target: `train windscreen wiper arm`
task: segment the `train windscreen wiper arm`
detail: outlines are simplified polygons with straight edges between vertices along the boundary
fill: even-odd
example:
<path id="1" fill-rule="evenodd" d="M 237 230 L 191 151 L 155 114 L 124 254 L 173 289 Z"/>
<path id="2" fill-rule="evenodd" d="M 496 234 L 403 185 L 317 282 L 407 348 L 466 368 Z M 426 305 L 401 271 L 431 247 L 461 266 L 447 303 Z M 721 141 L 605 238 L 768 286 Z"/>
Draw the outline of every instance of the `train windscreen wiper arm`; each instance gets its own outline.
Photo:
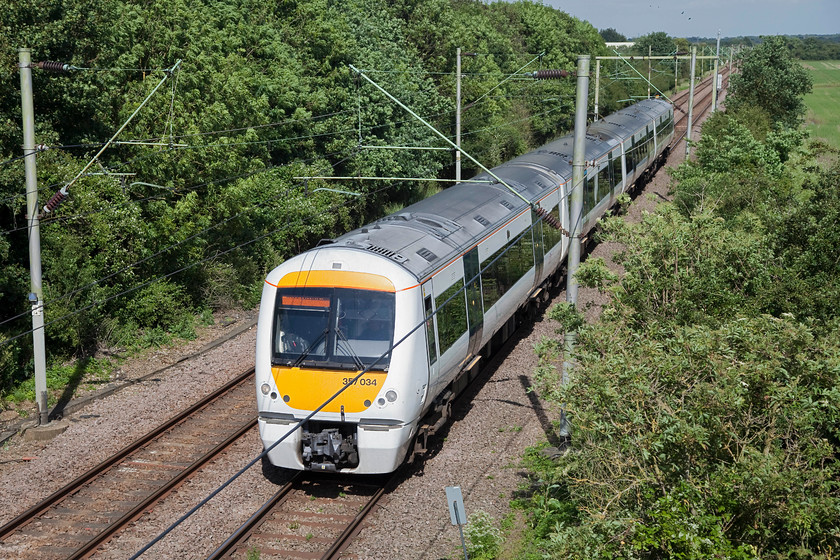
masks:
<path id="1" fill-rule="evenodd" d="M 361 370 L 365 368 L 364 364 L 354 350 L 351 344 L 342 331 L 340 327 L 337 327 L 336 332 L 339 338 L 343 341 L 346 346 L 358 369 Z"/>
<path id="2" fill-rule="evenodd" d="M 291 367 L 298 367 L 304 360 L 309 354 L 311 350 L 317 346 L 326 336 L 329 332 L 329 325 L 311 344 L 307 346 L 307 347 L 294 362 Z"/>

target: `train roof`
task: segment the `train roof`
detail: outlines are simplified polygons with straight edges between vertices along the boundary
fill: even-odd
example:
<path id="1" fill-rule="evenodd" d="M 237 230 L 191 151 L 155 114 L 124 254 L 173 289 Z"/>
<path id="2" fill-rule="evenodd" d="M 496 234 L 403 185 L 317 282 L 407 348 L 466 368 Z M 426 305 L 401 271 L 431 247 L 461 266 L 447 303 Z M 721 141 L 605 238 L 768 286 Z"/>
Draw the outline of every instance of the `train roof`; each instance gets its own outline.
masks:
<path id="1" fill-rule="evenodd" d="M 396 261 L 413 273 L 419 279 L 423 279 L 443 264 L 456 257 L 466 248 L 475 243 L 515 215 L 527 209 L 528 205 L 497 182 L 493 183 L 465 183 L 461 182 L 438 194 L 335 239 L 331 246 L 341 246 L 375 252 Z M 533 193 L 523 184 L 503 177 L 506 182 L 528 198 Z"/>
<path id="2" fill-rule="evenodd" d="M 671 111 L 671 104 L 663 99 L 644 99 L 631 106 L 616 112 L 590 125 L 588 133 L 604 139 L 610 138 L 619 141 L 629 137 L 638 131 L 650 121 L 666 115 Z"/>
<path id="3" fill-rule="evenodd" d="M 530 206 L 487 173 L 482 173 L 466 182 L 461 182 L 435 195 L 328 242 L 331 247 L 342 247 L 373 252 L 395 261 L 422 280 Z M 496 167 L 491 170 L 527 201 L 535 202 L 572 177 L 573 135 L 567 135 Z M 660 100 L 645 100 L 618 112 L 590 127 L 585 142 L 586 160 L 596 160 L 645 123 L 668 111 L 671 104 Z"/>

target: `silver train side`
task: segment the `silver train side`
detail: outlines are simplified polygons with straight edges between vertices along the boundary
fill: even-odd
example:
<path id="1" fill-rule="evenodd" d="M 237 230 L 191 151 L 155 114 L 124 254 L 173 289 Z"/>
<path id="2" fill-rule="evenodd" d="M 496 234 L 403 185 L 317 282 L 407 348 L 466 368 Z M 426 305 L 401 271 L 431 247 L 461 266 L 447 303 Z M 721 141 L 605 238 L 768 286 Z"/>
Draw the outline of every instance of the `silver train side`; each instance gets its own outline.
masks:
<path id="1" fill-rule="evenodd" d="M 461 184 L 288 260 L 267 275 L 262 295 L 256 343 L 256 394 L 263 447 L 268 448 L 383 354 L 367 373 L 267 454 L 274 466 L 364 474 L 387 473 L 397 469 L 447 417 L 451 399 L 462 389 L 480 357 L 502 342 L 513 331 L 515 314 L 557 275 L 569 247 L 569 239 L 540 220 L 532 208 L 485 173 Z M 674 133 L 674 108 L 665 101 L 649 98 L 617 112 L 590 126 L 587 133 L 583 233 L 589 231 L 615 200 L 664 157 Z M 569 231 L 573 136 L 565 136 L 495 168 L 493 172 L 534 204 L 548 211 Z M 481 271 L 479 279 L 464 286 Z M 389 352 L 393 344 L 409 335 Z"/>

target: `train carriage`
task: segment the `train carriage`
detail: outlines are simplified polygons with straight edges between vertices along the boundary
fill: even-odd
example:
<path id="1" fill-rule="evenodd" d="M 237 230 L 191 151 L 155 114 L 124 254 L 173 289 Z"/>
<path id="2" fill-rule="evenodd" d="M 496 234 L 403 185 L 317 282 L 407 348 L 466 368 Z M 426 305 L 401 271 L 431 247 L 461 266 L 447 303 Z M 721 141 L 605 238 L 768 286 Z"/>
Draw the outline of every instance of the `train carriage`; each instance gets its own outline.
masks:
<path id="1" fill-rule="evenodd" d="M 446 417 L 449 403 L 462 387 L 481 354 L 511 333 L 515 315 L 557 271 L 568 250 L 569 238 L 542 221 L 534 208 L 543 208 L 569 231 L 573 136 L 566 136 L 493 169 L 507 186 L 485 173 L 288 260 L 268 274 L 261 299 L 256 348 L 256 389 L 260 434 L 271 464 L 287 468 L 372 474 L 394 471 Z M 583 232 L 590 230 L 599 218 L 665 151 L 673 136 L 673 108 L 663 100 L 644 100 L 591 126 L 587 132 Z M 365 374 L 278 445 L 274 443 L 368 367 Z"/>

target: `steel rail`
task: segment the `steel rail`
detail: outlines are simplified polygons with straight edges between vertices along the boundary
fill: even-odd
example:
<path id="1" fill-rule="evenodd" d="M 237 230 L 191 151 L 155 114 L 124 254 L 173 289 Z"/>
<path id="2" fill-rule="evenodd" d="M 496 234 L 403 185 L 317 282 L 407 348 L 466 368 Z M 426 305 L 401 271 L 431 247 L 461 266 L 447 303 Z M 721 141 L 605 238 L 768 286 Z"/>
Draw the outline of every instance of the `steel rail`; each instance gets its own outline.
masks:
<path id="1" fill-rule="evenodd" d="M 294 477 L 285 484 L 243 524 L 214 551 L 205 560 L 220 560 L 237 556 L 237 552 L 253 535 L 258 535 L 260 530 L 267 523 L 271 523 L 272 514 L 284 514 L 282 509 L 292 496 L 292 492 L 306 492 L 304 485 L 306 472 L 296 472 Z M 382 484 L 354 483 L 355 487 L 373 488 L 372 494 L 366 498 L 365 503 L 330 544 L 324 543 L 328 547 L 324 553 L 312 551 L 305 552 L 306 556 L 323 560 L 338 560 L 351 542 L 359 533 L 363 523 L 373 511 L 378 502 L 385 494 L 388 488 L 393 487 L 398 476 L 396 471 Z M 303 552 L 288 550 L 281 551 L 275 550 L 267 551 L 260 549 L 259 545 L 254 545 L 256 550 L 273 554 L 303 555 Z M 337 487 L 341 487 L 348 479 L 339 477 L 333 482 Z M 334 484 L 327 481 L 327 485 Z"/>
<path id="2" fill-rule="evenodd" d="M 712 90 L 710 86 L 707 91 L 705 91 L 709 85 L 714 86 L 711 82 L 713 81 L 713 77 L 709 77 L 701 82 L 701 86 L 704 92 L 695 103 L 695 108 L 699 109 L 701 114 L 705 114 L 711 105 Z M 682 113 L 679 119 L 675 119 L 675 136 L 671 144 L 671 148 L 675 147 L 678 143 L 684 139 L 687 134 L 687 128 L 678 133 L 676 129 L 677 124 L 687 120 L 687 107 L 684 109 L 677 109 Z M 728 76 L 723 79 L 726 81 Z M 673 98 L 676 100 L 678 95 Z"/>
<path id="3" fill-rule="evenodd" d="M 257 419 L 253 418 L 225 440 L 195 461 L 164 485 L 102 531 L 81 547 L 73 554 L 67 560 L 79 560 L 91 556 L 101 544 L 109 540 L 112 536 L 120 531 L 179 486 L 206 464 L 254 428 L 257 423 Z"/>
<path id="4" fill-rule="evenodd" d="M 300 471 L 290 480 L 285 484 L 242 525 L 213 552 L 208 556 L 206 560 L 219 560 L 233 552 L 238 545 L 246 541 L 253 531 L 260 526 L 265 518 L 269 514 L 281 503 L 282 503 L 302 477 L 304 472 Z"/>
<path id="5" fill-rule="evenodd" d="M 352 540 L 360 531 L 362 522 L 372 513 L 374 507 L 385 493 L 386 489 L 396 477 L 395 474 L 388 482 L 377 489 L 363 509 L 358 513 L 352 521 L 336 540 L 326 553 L 322 556 L 321 560 L 338 560 L 343 552 Z"/>
<path id="6" fill-rule="evenodd" d="M 9 535 L 54 506 L 117 464 L 125 458 L 183 421 L 244 381 L 255 373 L 252 367 L 237 375 L 234 379 L 145 435 L 138 439 L 66 485 L 48 497 L 17 516 L 0 528 L 0 540 L 4 539 Z"/>

